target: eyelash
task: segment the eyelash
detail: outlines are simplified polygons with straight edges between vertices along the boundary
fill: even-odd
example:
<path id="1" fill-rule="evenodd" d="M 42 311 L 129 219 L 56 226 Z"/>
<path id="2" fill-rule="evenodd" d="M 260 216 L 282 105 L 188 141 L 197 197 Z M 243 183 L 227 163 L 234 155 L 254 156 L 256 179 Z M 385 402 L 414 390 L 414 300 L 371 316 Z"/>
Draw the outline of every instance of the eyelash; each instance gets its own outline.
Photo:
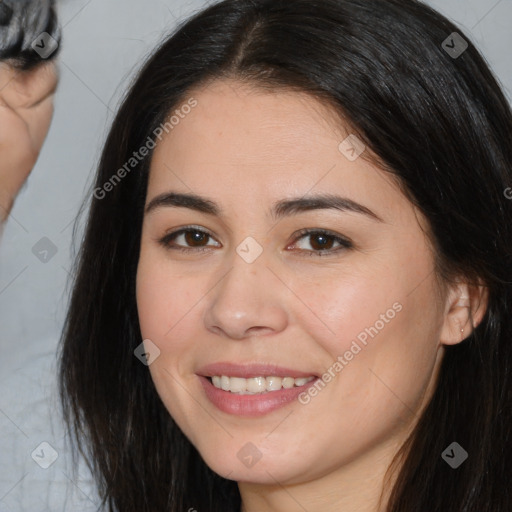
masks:
<path id="1" fill-rule="evenodd" d="M 333 239 L 341 245 L 337 249 L 313 250 L 300 249 L 298 250 L 308 256 L 321 256 L 334 254 L 346 249 L 352 248 L 353 244 L 347 239 L 327 230 L 315 229 L 303 229 L 298 232 L 294 243 L 307 235 L 322 235 Z M 212 247 L 197 247 L 195 248 L 169 244 L 178 236 L 189 232 L 198 233 L 202 233 L 210 238 L 214 238 L 211 234 L 199 228 L 193 226 L 189 226 L 167 234 L 158 241 L 161 245 L 170 250 L 177 250 L 186 253 L 194 252 L 199 253 L 209 251 Z"/>

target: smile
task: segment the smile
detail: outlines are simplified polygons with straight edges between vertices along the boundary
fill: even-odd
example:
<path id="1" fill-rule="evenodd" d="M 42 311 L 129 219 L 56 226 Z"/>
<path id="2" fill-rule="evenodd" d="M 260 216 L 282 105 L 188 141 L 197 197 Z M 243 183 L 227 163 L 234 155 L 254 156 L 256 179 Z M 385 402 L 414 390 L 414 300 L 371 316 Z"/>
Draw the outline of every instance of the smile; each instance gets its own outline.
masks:
<path id="1" fill-rule="evenodd" d="M 302 386 L 314 379 L 314 376 L 304 378 L 300 378 L 272 376 L 261 376 L 250 378 L 224 376 L 213 376 L 209 379 L 215 388 L 220 389 L 241 395 L 249 395 L 258 394 L 285 389 L 289 389 Z"/>

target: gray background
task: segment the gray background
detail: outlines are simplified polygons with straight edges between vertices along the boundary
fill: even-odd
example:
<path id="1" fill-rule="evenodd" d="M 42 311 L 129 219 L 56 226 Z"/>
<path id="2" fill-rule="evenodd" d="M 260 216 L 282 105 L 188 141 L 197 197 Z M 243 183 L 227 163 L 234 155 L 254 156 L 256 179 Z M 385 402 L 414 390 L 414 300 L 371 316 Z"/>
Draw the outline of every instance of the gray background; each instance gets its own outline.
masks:
<path id="1" fill-rule="evenodd" d="M 51 130 L 36 167 L 19 197 L 6 227 L 0 248 L 0 511 L 95 510 L 93 492 L 87 487 L 88 477 L 84 472 L 83 480 L 72 478 L 52 393 L 55 365 L 53 360 L 65 311 L 72 258 L 71 247 L 73 220 L 90 186 L 101 147 L 121 96 L 128 86 L 135 70 L 159 40 L 174 27 L 177 21 L 206 5 L 206 1 L 152 0 L 62 0 L 59 5 L 63 37 L 60 65 L 61 80 L 55 101 L 55 112 Z M 508 99 L 512 100 L 512 0 L 436 0 L 427 2 L 457 23 L 480 49 L 502 84 Z M 61 455 L 51 469 L 43 470 L 30 459 L 31 451 L 46 439 Z M 50 238 L 58 252 L 45 264 L 32 253 L 32 247 L 43 237 Z M 62 495 L 71 488 L 71 500 L 65 507 Z"/>

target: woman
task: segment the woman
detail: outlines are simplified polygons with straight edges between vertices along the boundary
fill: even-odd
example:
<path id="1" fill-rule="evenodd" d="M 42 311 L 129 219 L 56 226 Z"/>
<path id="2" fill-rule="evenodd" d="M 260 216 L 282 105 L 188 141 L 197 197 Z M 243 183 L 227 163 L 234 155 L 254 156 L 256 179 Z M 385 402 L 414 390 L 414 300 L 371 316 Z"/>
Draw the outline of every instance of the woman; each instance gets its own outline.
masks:
<path id="1" fill-rule="evenodd" d="M 509 454 L 512 260 L 511 203 L 503 193 L 512 181 L 512 113 L 484 59 L 459 29 L 422 3 L 402 0 L 241 0 L 227 0 L 208 7 L 180 27 L 148 60 L 125 98 L 108 137 L 98 171 L 62 345 L 60 383 L 65 415 L 82 453 L 89 458 L 108 510 L 284 511 L 289 510 L 506 512 L 511 509 Z"/>

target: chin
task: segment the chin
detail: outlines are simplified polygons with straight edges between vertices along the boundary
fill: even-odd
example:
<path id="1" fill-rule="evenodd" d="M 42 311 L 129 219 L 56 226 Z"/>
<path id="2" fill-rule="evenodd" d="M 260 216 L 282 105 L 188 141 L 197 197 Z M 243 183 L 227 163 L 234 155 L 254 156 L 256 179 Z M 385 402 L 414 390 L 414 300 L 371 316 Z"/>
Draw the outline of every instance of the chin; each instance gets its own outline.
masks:
<path id="1" fill-rule="evenodd" d="M 274 485 L 278 482 L 281 484 L 288 483 L 297 483 L 302 480 L 307 470 L 307 465 L 302 460 L 299 465 L 298 461 L 284 460 L 277 455 L 257 453 L 255 448 L 248 443 L 240 450 L 235 450 L 228 452 L 228 450 L 222 450 L 218 453 L 201 454 L 203 459 L 210 469 L 222 477 L 230 480 L 257 484 Z"/>

